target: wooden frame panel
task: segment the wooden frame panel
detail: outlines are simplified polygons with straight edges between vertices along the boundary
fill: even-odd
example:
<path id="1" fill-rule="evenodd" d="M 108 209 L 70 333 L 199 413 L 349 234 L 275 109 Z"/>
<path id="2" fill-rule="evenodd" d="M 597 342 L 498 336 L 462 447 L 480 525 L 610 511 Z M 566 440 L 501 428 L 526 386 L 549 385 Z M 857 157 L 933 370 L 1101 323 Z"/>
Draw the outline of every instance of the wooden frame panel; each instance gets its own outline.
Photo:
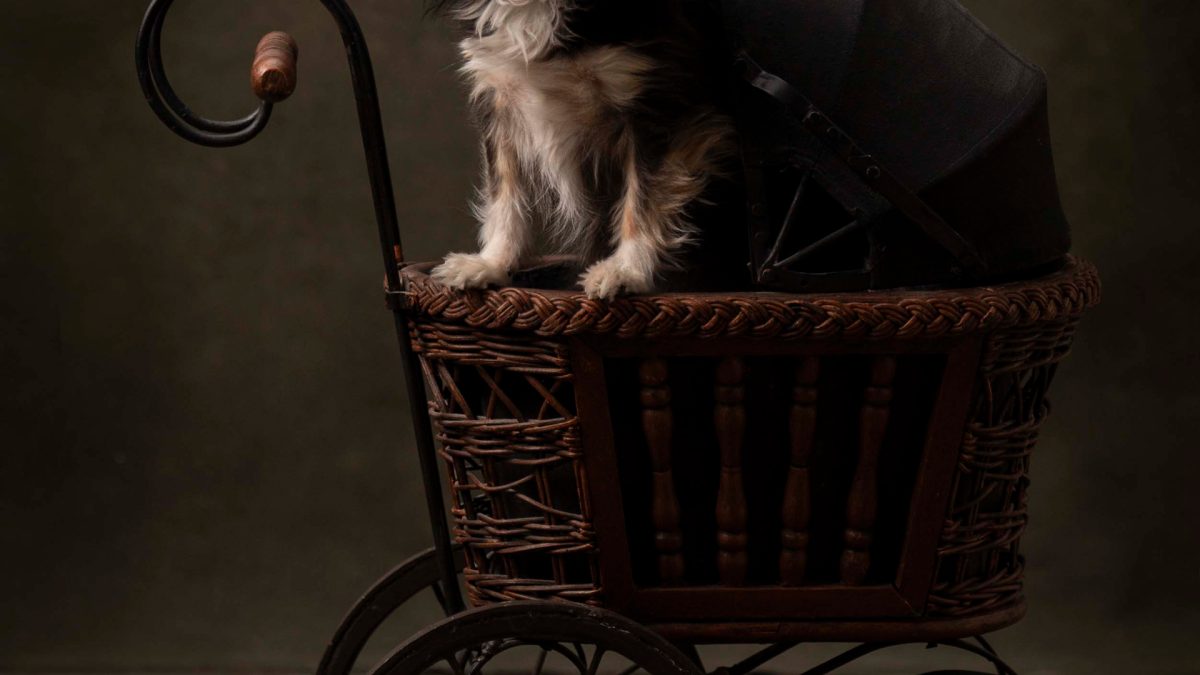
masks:
<path id="1" fill-rule="evenodd" d="M 805 343 L 783 344 L 733 338 L 710 340 L 679 339 L 638 341 L 603 338 L 573 338 L 570 342 L 585 460 L 599 547 L 599 555 L 606 605 L 643 621 L 713 621 L 715 607 L 721 607 L 721 619 L 746 621 L 779 619 L 785 621 L 910 618 L 922 615 L 933 578 L 936 550 L 980 359 L 982 342 L 978 339 L 866 343 Z M 737 588 L 719 586 L 638 588 L 634 579 L 610 408 L 605 361 L 612 358 L 731 356 L 937 355 L 946 358 L 942 379 L 937 389 L 917 473 L 896 577 L 891 584 L 868 586 L 827 585 L 794 587 L 776 586 Z"/>

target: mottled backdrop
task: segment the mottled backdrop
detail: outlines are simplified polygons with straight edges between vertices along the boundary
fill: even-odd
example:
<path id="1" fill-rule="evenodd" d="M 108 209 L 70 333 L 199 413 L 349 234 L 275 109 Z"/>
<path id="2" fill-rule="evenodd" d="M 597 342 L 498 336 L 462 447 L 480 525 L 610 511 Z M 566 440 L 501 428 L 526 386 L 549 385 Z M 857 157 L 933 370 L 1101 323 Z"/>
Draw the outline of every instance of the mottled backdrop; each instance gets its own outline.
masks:
<path id="1" fill-rule="evenodd" d="M 375 236 L 347 74 L 335 29 L 317 2 L 180 1 L 166 32 L 168 65 L 182 94 L 207 114 L 233 116 L 248 111 L 247 63 L 255 40 L 268 29 L 289 29 L 302 43 L 301 88 L 258 142 L 229 152 L 193 148 L 167 133 L 145 107 L 133 76 L 132 43 L 144 0 L 0 1 L 0 671 L 309 671 L 338 619 L 358 593 L 395 562 L 425 545 L 428 537 L 390 322 L 382 304 Z M 1106 305 L 1087 319 L 1075 356 L 1060 373 L 1055 414 L 1034 461 L 1033 525 L 1028 536 L 1030 618 L 998 639 L 1024 673 L 1196 673 L 1200 590 L 1195 298 L 1200 297 L 1197 272 L 1196 31 L 1200 3 L 1181 0 L 969 0 L 968 6 L 1049 73 L 1060 177 L 1079 252 L 1097 262 L 1106 276 Z M 354 1 L 375 50 L 409 256 L 428 259 L 472 240 L 467 200 L 475 172 L 473 135 L 467 123 L 447 30 L 423 20 L 417 0 Z M 423 622 L 416 607 L 395 628 L 397 636 Z M 912 653 L 860 672 L 882 673 Z"/>

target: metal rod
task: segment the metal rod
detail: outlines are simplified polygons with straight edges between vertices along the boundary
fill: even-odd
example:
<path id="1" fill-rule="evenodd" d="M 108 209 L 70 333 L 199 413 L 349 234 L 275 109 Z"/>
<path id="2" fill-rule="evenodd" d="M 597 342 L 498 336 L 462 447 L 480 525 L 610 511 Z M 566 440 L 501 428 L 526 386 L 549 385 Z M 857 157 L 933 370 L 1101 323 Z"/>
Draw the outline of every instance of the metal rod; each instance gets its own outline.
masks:
<path id="1" fill-rule="evenodd" d="M 400 270 L 404 256 L 375 76 L 367 44 L 358 20 L 345 0 L 320 0 L 338 25 L 347 54 L 356 100 L 361 133 L 371 187 L 388 293 L 399 293 L 402 289 Z M 137 37 L 135 58 L 140 85 L 149 105 L 168 128 L 188 141 L 211 147 L 230 147 L 248 142 L 264 130 L 271 118 L 272 104 L 263 100 L 251 114 L 233 121 L 210 120 L 193 112 L 178 96 L 171 86 L 162 62 L 161 35 L 166 16 L 175 0 L 151 0 Z M 464 608 L 442 499 L 441 480 L 428 409 L 427 397 L 401 303 L 393 306 L 418 452 L 422 469 L 431 525 L 443 577 L 442 586 L 450 610 L 457 612 Z"/>
<path id="2" fill-rule="evenodd" d="M 971 653 L 989 661 L 997 670 L 998 675 L 1017 675 L 1016 671 L 1014 670 L 995 653 L 987 649 L 981 648 L 961 640 L 949 640 L 937 644 Z M 977 639 L 986 644 L 986 641 L 981 638 Z"/>
<path id="3" fill-rule="evenodd" d="M 927 648 L 943 647 L 960 650 L 980 657 L 987 660 L 996 668 L 999 675 L 1018 675 L 1013 669 L 993 652 L 960 640 L 947 640 L 947 641 L 928 643 L 865 643 L 854 647 L 804 672 L 800 675 L 827 675 L 879 651 L 910 644 L 926 644 Z M 987 642 L 981 638 L 977 638 L 983 644 Z"/>
<path id="4" fill-rule="evenodd" d="M 803 643 L 796 641 L 773 644 L 730 667 L 718 669 L 717 673 L 721 675 L 748 675 L 787 652 Z"/>
<path id="5" fill-rule="evenodd" d="M 398 264 L 404 261 L 384 132 L 373 67 L 366 41 L 356 17 L 345 0 L 321 0 L 322 4 L 336 21 L 346 50 L 352 78 L 387 278 L 391 289 L 399 289 Z M 162 62 L 161 35 L 167 14 L 175 0 L 151 0 L 138 34 L 135 57 L 140 84 L 149 106 L 172 131 L 191 142 L 212 147 L 228 147 L 247 143 L 264 130 L 271 116 L 272 103 L 260 102 L 256 111 L 238 120 L 228 121 L 210 120 L 193 112 L 176 94 L 169 81 Z"/>
<path id="6" fill-rule="evenodd" d="M 772 266 L 776 268 L 784 268 L 809 256 L 855 232 L 862 230 L 866 223 L 865 219 L 861 217 L 847 225 L 827 235 L 796 253 L 781 261 L 774 262 Z"/>
<path id="7" fill-rule="evenodd" d="M 441 590 L 444 596 L 446 614 L 455 614 L 466 609 L 458 581 L 458 570 L 455 564 L 450 533 L 446 518 L 441 479 L 424 385 L 417 375 L 420 371 L 420 364 L 412 346 L 411 337 L 406 318 L 398 308 L 394 313 L 397 335 L 404 364 L 410 409 L 417 445 L 431 530 L 442 576 Z"/>
<path id="8" fill-rule="evenodd" d="M 800 675 L 826 675 L 876 652 L 896 645 L 879 643 L 866 643 L 857 646 L 806 671 Z"/>
<path id="9" fill-rule="evenodd" d="M 792 200 L 774 244 L 766 258 L 766 264 L 773 266 L 777 260 L 781 248 L 794 225 L 806 193 L 808 184 L 811 178 L 814 168 L 808 167 L 802 174 Z"/>

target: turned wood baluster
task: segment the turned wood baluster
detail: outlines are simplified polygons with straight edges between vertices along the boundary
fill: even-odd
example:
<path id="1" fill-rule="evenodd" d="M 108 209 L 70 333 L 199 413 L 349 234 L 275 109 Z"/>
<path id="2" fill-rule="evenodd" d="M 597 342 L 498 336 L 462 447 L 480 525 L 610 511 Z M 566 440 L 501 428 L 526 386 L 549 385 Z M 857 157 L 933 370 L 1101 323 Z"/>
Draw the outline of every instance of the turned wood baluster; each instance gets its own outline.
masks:
<path id="1" fill-rule="evenodd" d="M 658 557 L 660 580 L 663 584 L 677 584 L 682 582 L 684 573 L 683 540 L 680 524 L 680 510 L 675 490 L 672 468 L 672 451 L 673 420 L 671 408 L 671 392 L 668 382 L 668 367 L 665 359 L 646 359 L 641 365 L 640 374 L 643 425 L 650 453 L 653 474 L 652 497 L 652 520 L 655 530 L 655 541 Z"/>
<path id="2" fill-rule="evenodd" d="M 783 586 L 802 586 L 807 569 L 809 536 L 808 530 L 811 514 L 811 492 L 809 464 L 813 449 L 817 418 L 816 404 L 818 397 L 817 383 L 820 370 L 820 360 L 816 357 L 807 357 L 796 367 L 790 421 L 791 459 L 784 498 L 782 520 L 782 549 L 780 561 L 780 573 Z"/>
<path id="3" fill-rule="evenodd" d="M 844 583 L 855 586 L 863 584 L 871 565 L 870 549 L 877 511 L 878 462 L 888 423 L 893 392 L 892 387 L 896 372 L 896 358 L 882 355 L 873 362 L 869 384 L 865 391 L 860 420 L 860 442 L 858 464 L 850 491 L 847 510 L 847 525 L 845 533 L 845 547 L 841 561 L 841 576 Z"/>
<path id="4" fill-rule="evenodd" d="M 746 424 L 744 403 L 745 395 L 745 369 L 741 358 L 730 357 L 722 360 L 717 369 L 715 395 L 715 424 L 721 459 L 721 467 L 716 515 L 718 530 L 718 568 L 722 584 L 729 586 L 741 586 L 745 584 L 748 564 L 747 548 L 748 538 L 746 530 L 747 512 L 742 469 L 742 452 Z"/>

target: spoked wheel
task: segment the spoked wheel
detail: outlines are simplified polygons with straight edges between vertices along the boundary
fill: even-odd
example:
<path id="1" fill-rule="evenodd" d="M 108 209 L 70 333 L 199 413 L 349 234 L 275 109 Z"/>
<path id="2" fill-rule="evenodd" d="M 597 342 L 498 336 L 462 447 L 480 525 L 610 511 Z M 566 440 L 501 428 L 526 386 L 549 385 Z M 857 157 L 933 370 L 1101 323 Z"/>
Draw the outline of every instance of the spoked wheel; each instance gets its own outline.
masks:
<path id="1" fill-rule="evenodd" d="M 972 643 L 958 639 L 926 644 L 928 648 L 947 648 L 969 653 L 989 662 L 997 675 L 1017 675 L 1016 671 L 1001 659 L 993 648 L 984 637 L 976 637 Z M 800 675 L 827 675 L 841 669 L 874 653 L 901 645 L 881 643 L 866 643 L 853 648 L 819 665 L 806 671 Z M 981 671 L 943 670 L 934 672 L 927 672 L 923 675 L 990 675 Z"/>
<path id="2" fill-rule="evenodd" d="M 799 675 L 830 675 L 878 652 L 903 645 L 905 643 L 863 643 L 805 671 Z M 929 650 L 940 647 L 959 650 L 975 655 L 989 662 L 997 675 L 1017 675 L 1015 671 L 1000 658 L 996 651 L 986 639 L 980 636 L 974 638 L 972 642 L 961 640 L 950 640 L 937 643 L 924 643 Z M 716 670 L 713 675 L 750 675 L 777 658 L 802 644 L 798 642 L 784 642 L 771 645 L 733 665 Z M 942 670 L 934 672 L 927 672 L 923 675 L 990 675 L 982 671 Z"/>
<path id="3" fill-rule="evenodd" d="M 368 640 L 399 607 L 418 594 L 426 590 L 433 590 L 445 611 L 444 593 L 440 587 L 441 577 L 435 549 L 429 549 L 398 566 L 378 582 L 360 599 L 346 616 L 327 649 L 317 671 L 317 675 L 346 675 L 350 673 Z M 461 569 L 464 564 L 461 550 L 455 549 L 455 565 Z"/>
<path id="4" fill-rule="evenodd" d="M 660 636 L 639 624 L 609 611 L 582 605 L 531 601 L 507 603 L 468 611 L 448 618 L 408 640 L 373 671 L 372 675 L 415 675 L 421 673 L 447 673 L 453 675 L 480 675 L 520 672 L 536 675 L 565 673 L 571 675 L 632 675 L 637 672 L 652 675 L 702 675 L 702 671 L 683 653 Z"/>

